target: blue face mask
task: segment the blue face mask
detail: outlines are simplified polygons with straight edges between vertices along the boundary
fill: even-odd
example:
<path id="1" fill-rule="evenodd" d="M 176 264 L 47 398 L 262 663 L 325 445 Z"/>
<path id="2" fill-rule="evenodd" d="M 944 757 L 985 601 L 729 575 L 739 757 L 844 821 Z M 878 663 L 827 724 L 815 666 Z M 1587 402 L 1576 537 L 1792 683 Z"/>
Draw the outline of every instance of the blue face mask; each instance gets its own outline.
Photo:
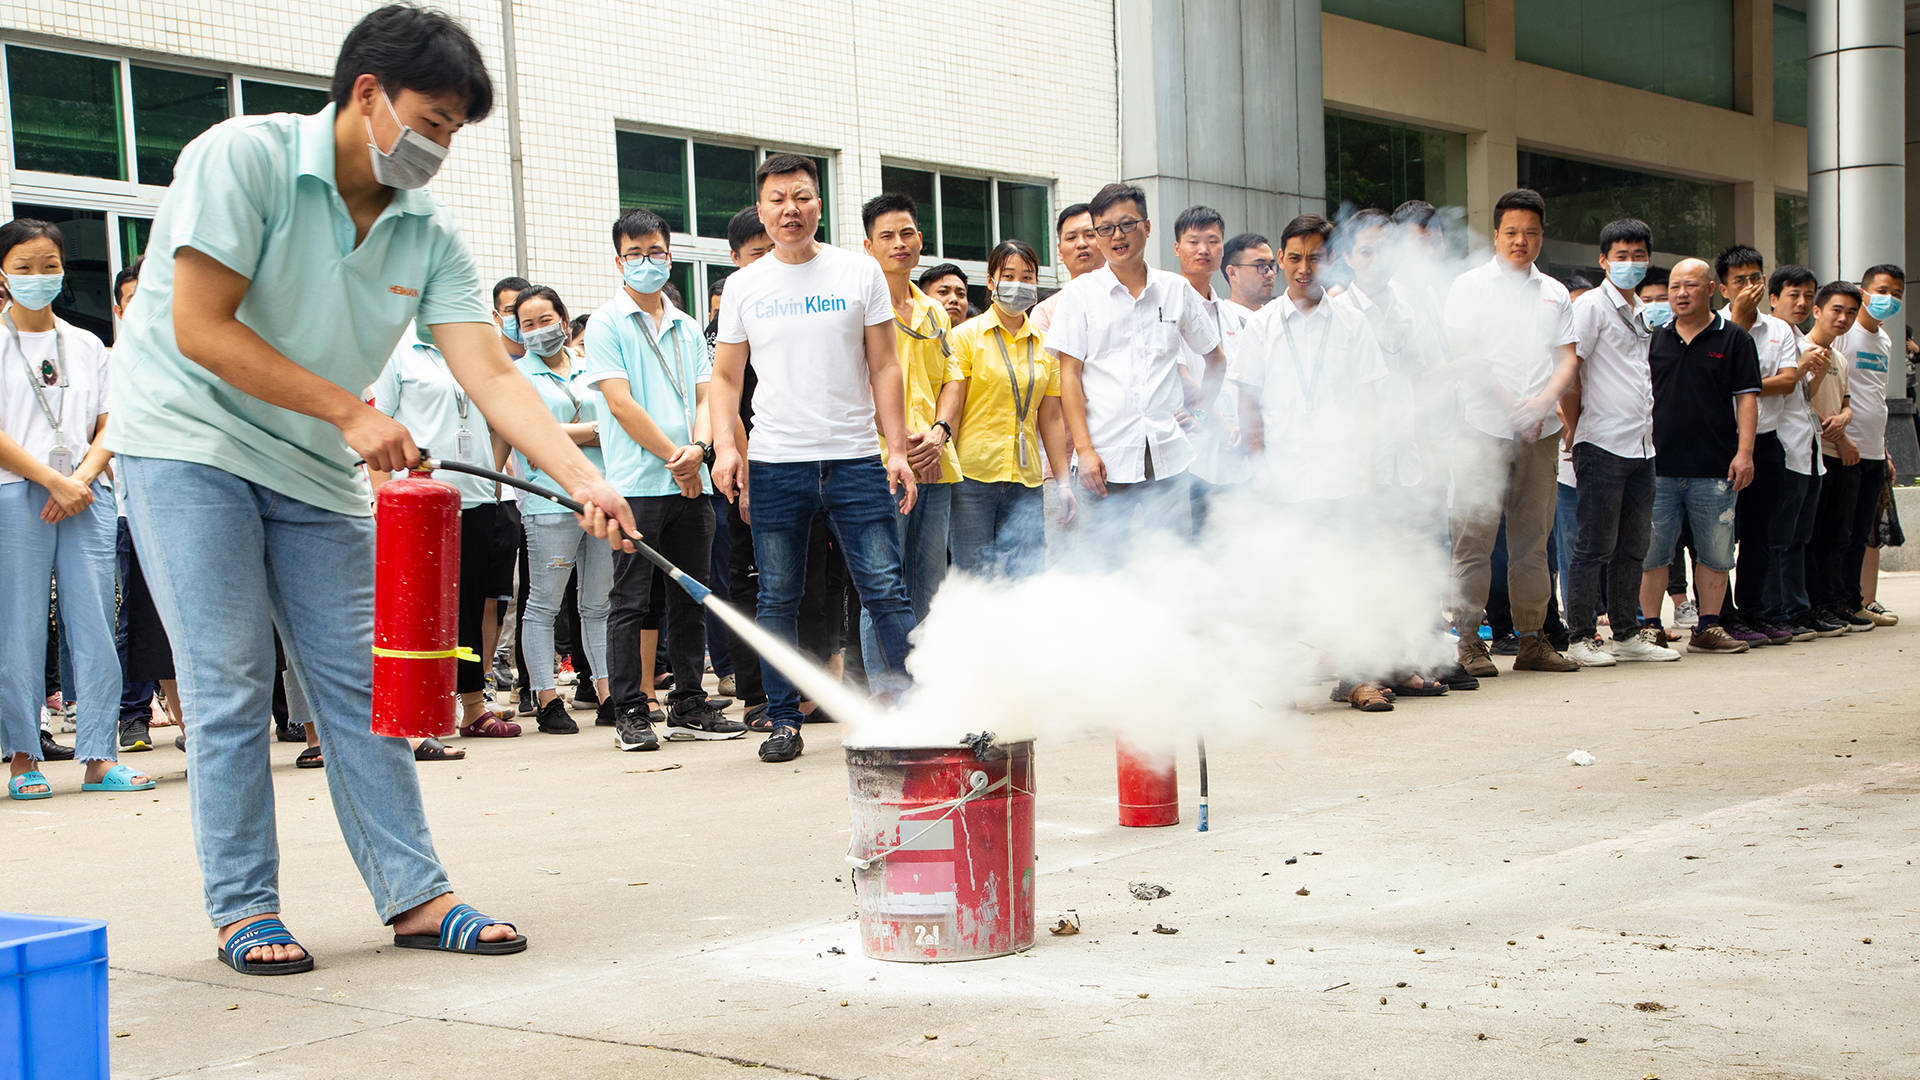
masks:
<path id="1" fill-rule="evenodd" d="M 625 262 L 622 267 L 623 279 L 626 285 L 641 294 L 649 294 L 657 292 L 667 283 L 669 275 L 669 266 L 661 265 L 650 258 L 634 258 Z"/>
<path id="2" fill-rule="evenodd" d="M 1607 266 L 1607 274 L 1611 283 L 1622 290 L 1631 290 L 1638 286 L 1646 277 L 1649 264 L 1645 262 L 1629 261 L 1624 260 L 1611 262 Z"/>
<path id="3" fill-rule="evenodd" d="M 22 307 L 29 310 L 44 310 L 62 293 L 64 285 L 64 273 L 47 274 L 14 274 L 7 277 L 6 285 L 12 299 Z"/>
<path id="4" fill-rule="evenodd" d="M 1902 307 L 1902 300 L 1888 294 L 1872 293 L 1866 296 L 1866 312 L 1877 321 L 1883 321 L 1898 314 Z"/>
<path id="5" fill-rule="evenodd" d="M 517 317 L 507 315 L 502 317 L 500 328 L 501 335 L 508 341 L 517 345 L 524 345 L 517 321 Z"/>
<path id="6" fill-rule="evenodd" d="M 1672 323 L 1673 315 L 1670 304 L 1665 301 L 1655 301 L 1646 303 L 1643 308 L 1643 317 L 1646 325 L 1650 328 L 1659 328 Z"/>

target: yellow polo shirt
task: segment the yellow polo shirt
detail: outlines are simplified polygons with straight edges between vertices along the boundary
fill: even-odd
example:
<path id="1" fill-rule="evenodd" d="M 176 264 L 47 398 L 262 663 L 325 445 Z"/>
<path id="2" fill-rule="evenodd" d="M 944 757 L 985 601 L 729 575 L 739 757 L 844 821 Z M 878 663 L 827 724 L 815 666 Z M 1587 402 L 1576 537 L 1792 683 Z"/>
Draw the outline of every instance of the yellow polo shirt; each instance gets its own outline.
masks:
<path id="1" fill-rule="evenodd" d="M 904 375 L 906 423 L 909 432 L 929 431 L 937 417 L 938 397 L 948 377 L 951 329 L 944 307 L 930 299 L 917 285 L 910 284 L 912 311 L 910 321 L 903 321 L 896 312 L 894 320 L 897 356 Z M 950 440 L 942 449 L 940 483 L 955 483 L 961 478 L 960 460 L 953 444 Z M 883 436 L 882 455 L 885 461 L 886 450 Z"/>
<path id="2" fill-rule="evenodd" d="M 1041 400 L 1060 397 L 1059 359 L 1047 349 L 1031 318 L 1025 319 L 1017 332 L 1009 336 L 998 318 L 998 309 L 990 305 L 986 312 L 970 320 L 951 333 L 952 356 L 948 368 L 948 380 L 966 380 L 968 393 L 957 438 L 961 473 L 965 479 L 983 482 L 1016 482 L 1029 487 L 1041 486 L 1044 450 L 1037 434 Z M 1028 453 L 1025 466 L 1020 465 L 1018 446 L 1021 432 L 1025 433 Z M 1019 403 L 1027 405 L 1021 417 Z"/>

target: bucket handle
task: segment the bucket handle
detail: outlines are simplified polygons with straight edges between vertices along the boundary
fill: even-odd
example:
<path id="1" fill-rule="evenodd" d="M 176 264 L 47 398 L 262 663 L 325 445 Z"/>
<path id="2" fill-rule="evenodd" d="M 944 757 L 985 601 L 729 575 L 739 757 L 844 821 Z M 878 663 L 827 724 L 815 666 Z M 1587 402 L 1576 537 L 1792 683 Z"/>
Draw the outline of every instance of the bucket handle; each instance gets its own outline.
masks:
<path id="1" fill-rule="evenodd" d="M 908 848 L 971 801 L 985 796 L 1011 783 L 1011 774 L 989 784 L 985 771 L 976 770 L 968 776 L 969 791 L 957 799 L 921 808 L 914 812 L 922 813 L 944 808 L 944 812 L 911 837 L 894 846 L 863 859 L 854 855 L 852 845 L 855 838 L 850 837 L 849 848 L 845 858 L 846 863 L 857 872 L 866 872 L 896 851 Z"/>

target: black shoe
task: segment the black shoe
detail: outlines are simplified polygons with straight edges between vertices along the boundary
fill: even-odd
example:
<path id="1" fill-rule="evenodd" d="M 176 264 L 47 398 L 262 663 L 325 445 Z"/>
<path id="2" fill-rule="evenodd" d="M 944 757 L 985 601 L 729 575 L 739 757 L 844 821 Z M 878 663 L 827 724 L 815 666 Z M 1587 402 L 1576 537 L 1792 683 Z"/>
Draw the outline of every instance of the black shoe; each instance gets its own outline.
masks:
<path id="1" fill-rule="evenodd" d="M 75 759 L 75 752 L 74 748 L 59 744 L 47 730 L 43 728 L 40 732 L 40 760 L 45 761 L 70 761 Z"/>
<path id="2" fill-rule="evenodd" d="M 539 731 L 546 734 L 565 735 L 577 734 L 579 730 L 578 725 L 568 713 L 564 702 L 557 695 L 540 708 L 537 719 Z"/>
<path id="3" fill-rule="evenodd" d="M 1791 640 L 1796 643 L 1808 642 L 1814 640 L 1818 636 L 1818 629 L 1800 621 L 1794 621 L 1784 627 L 1791 635 Z"/>
<path id="4" fill-rule="evenodd" d="M 669 712 L 667 738 L 672 741 L 700 740 L 707 741 L 736 739 L 744 735 L 748 730 L 745 724 L 725 717 L 704 698 L 682 700 L 673 704 Z"/>
<path id="5" fill-rule="evenodd" d="M 616 722 L 615 715 L 616 711 L 613 702 L 602 700 L 596 708 L 596 715 L 595 726 L 604 727 L 614 727 Z"/>
<path id="6" fill-rule="evenodd" d="M 1557 652 L 1566 653 L 1571 646 L 1570 632 L 1563 629 L 1546 633 L 1548 641 Z"/>
<path id="7" fill-rule="evenodd" d="M 709 696 L 704 700 L 717 712 L 724 712 L 735 703 L 735 698 L 728 696 Z"/>
<path id="8" fill-rule="evenodd" d="M 582 709 L 595 708 L 601 704 L 601 700 L 598 694 L 592 679 L 583 679 L 578 682 L 573 699 L 573 707 Z"/>
<path id="9" fill-rule="evenodd" d="M 1514 656 L 1518 654 L 1520 646 L 1520 641 L 1516 633 L 1511 633 L 1495 638 L 1490 647 L 1490 652 L 1501 655 Z"/>
<path id="10" fill-rule="evenodd" d="M 306 743 L 305 724 L 295 724 L 290 721 L 282 721 L 277 724 L 277 741 L 284 743 Z"/>
<path id="11" fill-rule="evenodd" d="M 142 752 L 152 750 L 148 721 L 141 718 L 129 718 L 120 720 L 119 745 L 121 750 L 129 752 Z"/>
<path id="12" fill-rule="evenodd" d="M 1847 624 L 1834 619 L 1830 613 L 1822 610 L 1816 610 L 1809 613 L 1803 622 L 1814 629 L 1818 637 L 1827 638 L 1841 635 L 1847 632 Z"/>
<path id="13" fill-rule="evenodd" d="M 530 716 L 535 714 L 537 710 L 531 692 L 530 688 L 521 688 L 518 692 L 517 714 L 523 716 Z"/>
<path id="14" fill-rule="evenodd" d="M 782 724 L 775 727 L 774 732 L 759 746 L 758 755 L 763 762 L 780 763 L 794 760 L 803 752 L 804 742 L 798 728 L 788 724 Z"/>
<path id="15" fill-rule="evenodd" d="M 1452 691 L 1468 691 L 1480 689 L 1480 680 L 1459 664 L 1455 664 L 1439 673 L 1437 679 Z"/>
<path id="16" fill-rule="evenodd" d="M 1835 609 L 1829 613 L 1834 620 L 1843 623 L 1847 626 L 1846 633 L 1867 632 L 1874 630 L 1878 624 L 1856 612 L 1846 612 Z"/>
<path id="17" fill-rule="evenodd" d="M 660 743 L 657 734 L 653 731 L 648 702 L 619 710 L 615 725 L 615 744 L 621 751 L 653 751 L 659 749 Z"/>
<path id="18" fill-rule="evenodd" d="M 183 752 L 187 749 L 184 731 L 179 735 L 177 735 L 174 741 L 174 746 L 179 750 Z"/>

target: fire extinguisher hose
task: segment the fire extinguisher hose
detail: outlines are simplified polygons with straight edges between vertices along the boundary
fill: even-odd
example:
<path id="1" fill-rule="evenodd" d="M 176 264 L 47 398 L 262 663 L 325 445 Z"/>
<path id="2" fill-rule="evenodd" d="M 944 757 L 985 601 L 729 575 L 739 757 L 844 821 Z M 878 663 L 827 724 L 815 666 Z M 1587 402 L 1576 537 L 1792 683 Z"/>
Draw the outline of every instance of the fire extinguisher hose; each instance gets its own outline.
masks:
<path id="1" fill-rule="evenodd" d="M 421 447 L 421 470 L 461 472 L 511 486 L 552 501 L 577 514 L 584 514 L 585 509 L 581 503 L 553 490 L 486 468 L 466 463 L 433 458 L 427 448 Z M 655 565 L 697 602 L 706 606 L 711 590 L 676 566 L 649 545 L 637 538 L 628 537 L 636 551 Z"/>

